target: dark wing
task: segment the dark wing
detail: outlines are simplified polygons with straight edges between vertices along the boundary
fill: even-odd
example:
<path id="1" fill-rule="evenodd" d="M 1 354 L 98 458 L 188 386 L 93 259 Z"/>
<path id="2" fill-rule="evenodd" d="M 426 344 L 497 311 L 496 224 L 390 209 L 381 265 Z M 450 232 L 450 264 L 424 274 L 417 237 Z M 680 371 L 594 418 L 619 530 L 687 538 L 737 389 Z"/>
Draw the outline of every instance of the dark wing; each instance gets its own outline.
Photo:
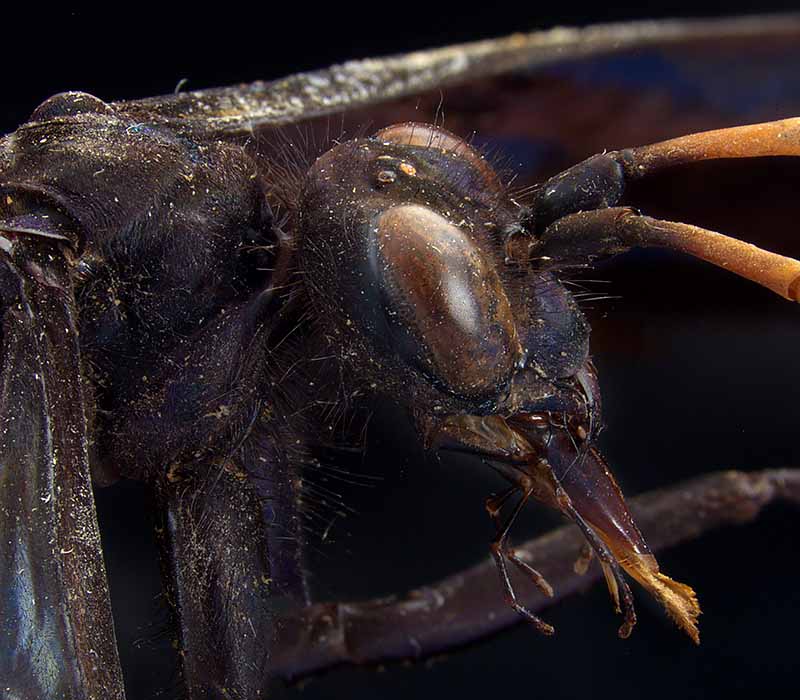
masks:
<path id="1" fill-rule="evenodd" d="M 24 233 L 0 233 L 0 353 L 0 547 L 0 695 L 11 700 L 50 698 L 121 700 L 124 696 L 88 464 L 86 406 L 79 354 L 73 294 L 63 243 Z"/>
<path id="2" fill-rule="evenodd" d="M 720 41 L 764 44 L 767 40 L 797 41 L 800 36 L 800 15 L 789 14 L 720 20 L 675 20 L 598 25 L 580 29 L 558 28 L 382 58 L 352 61 L 321 70 L 298 74 L 274 81 L 192 92 L 116 104 L 117 109 L 135 117 L 193 124 L 226 135 L 247 134 L 258 128 L 305 121 L 312 118 L 354 110 L 425 92 L 469 83 L 499 75 L 533 71 L 571 60 L 650 47 L 695 47 Z"/>

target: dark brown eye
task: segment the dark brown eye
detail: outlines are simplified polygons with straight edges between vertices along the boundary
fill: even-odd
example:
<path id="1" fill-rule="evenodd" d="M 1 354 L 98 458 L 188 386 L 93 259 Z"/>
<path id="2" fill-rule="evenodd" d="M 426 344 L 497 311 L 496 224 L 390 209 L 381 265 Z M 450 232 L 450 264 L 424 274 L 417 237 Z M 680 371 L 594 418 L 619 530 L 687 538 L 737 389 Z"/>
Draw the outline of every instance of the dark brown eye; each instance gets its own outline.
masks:
<path id="1" fill-rule="evenodd" d="M 409 362 L 416 365 L 460 395 L 472 397 L 496 393 L 498 387 L 511 376 L 521 352 L 510 304 L 493 265 L 463 231 L 432 210 L 418 205 L 399 205 L 379 215 L 373 231 L 372 271 L 384 301 L 384 309 L 397 351 Z"/>
<path id="2" fill-rule="evenodd" d="M 434 149 L 457 156 L 470 164 L 475 171 L 481 176 L 485 186 L 494 191 L 502 191 L 502 185 L 495 171 L 481 154 L 461 138 L 442 128 L 429 124 L 409 122 L 386 127 L 377 132 L 373 137 L 386 143 Z"/>

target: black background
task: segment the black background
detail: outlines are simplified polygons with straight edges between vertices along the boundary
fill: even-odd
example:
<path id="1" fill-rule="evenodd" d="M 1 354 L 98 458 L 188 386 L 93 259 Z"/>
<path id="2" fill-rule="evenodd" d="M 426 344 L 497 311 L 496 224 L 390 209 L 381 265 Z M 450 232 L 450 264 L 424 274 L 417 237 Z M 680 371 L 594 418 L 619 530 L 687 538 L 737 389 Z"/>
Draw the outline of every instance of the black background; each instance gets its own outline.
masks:
<path id="1" fill-rule="evenodd" d="M 335 672 L 289 693 L 298 698 L 484 697 L 488 693 L 545 697 L 729 697 L 764 692 L 776 697 L 794 695 L 797 663 L 796 629 L 800 621 L 796 546 L 797 510 L 775 506 L 756 524 L 719 532 L 660 556 L 664 570 L 697 588 L 703 605 L 703 645 L 697 650 L 643 596 L 639 596 L 640 624 L 628 642 L 616 639 L 616 622 L 602 587 L 554 606 L 545 617 L 557 627 L 558 636 L 546 640 L 524 625 L 432 665 Z M 609 293 L 622 298 L 594 305 L 603 333 L 633 338 L 634 352 L 597 356 L 606 400 L 608 429 L 603 437 L 605 450 L 626 492 L 632 493 L 718 468 L 757 468 L 800 465 L 797 441 L 800 329 L 795 308 L 761 290 L 702 266 L 665 256 L 645 255 L 605 269 Z M 650 16 L 716 14 L 781 8 L 740 2 L 717 8 L 699 2 L 605 7 L 503 7 L 495 3 L 478 9 L 394 3 L 358 7 L 251 7 L 230 3 L 172 8 L 116 3 L 95 11 L 30 9 L 4 15 L 0 51 L 3 99 L 0 128 L 11 131 L 43 98 L 65 89 L 81 89 L 110 101 L 168 93 L 185 77 L 190 89 L 270 78 L 346 59 L 426 47 L 559 23 L 573 24 Z M 333 540 L 313 556 L 315 587 L 323 597 L 385 594 L 434 579 L 483 556 L 490 533 L 481 505 L 491 480 L 453 461 L 436 462 L 411 446 L 390 412 L 371 438 L 367 471 L 385 477 L 374 489 L 346 492 L 359 514 L 332 528 Z M 105 539 L 121 648 L 131 700 L 173 694 L 169 645 L 158 636 L 164 617 L 157 600 L 157 566 L 141 487 L 123 484 L 99 494 L 98 503 Z M 542 530 L 555 520 L 532 514 L 528 528 Z"/>

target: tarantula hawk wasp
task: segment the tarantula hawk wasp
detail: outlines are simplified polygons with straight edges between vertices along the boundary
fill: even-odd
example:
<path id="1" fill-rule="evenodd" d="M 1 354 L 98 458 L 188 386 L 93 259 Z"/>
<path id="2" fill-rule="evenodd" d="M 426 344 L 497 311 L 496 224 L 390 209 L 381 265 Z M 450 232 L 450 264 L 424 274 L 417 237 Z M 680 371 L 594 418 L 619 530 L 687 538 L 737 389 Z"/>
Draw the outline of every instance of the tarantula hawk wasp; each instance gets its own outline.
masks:
<path id="1" fill-rule="evenodd" d="M 427 448 L 477 454 L 509 484 L 485 503 L 498 528 L 491 549 L 505 599 L 543 633 L 553 633 L 510 580 L 509 567 L 517 567 L 548 597 L 554 588 L 507 540 L 513 521 L 532 497 L 552 507 L 577 525 L 601 567 L 627 637 L 636 621 L 625 571 L 660 601 L 681 628 L 696 642 L 699 605 L 692 589 L 662 574 L 595 443 L 602 420 L 598 379 L 588 354 L 589 325 L 559 275 L 567 267 L 585 267 L 635 247 L 663 247 L 695 255 L 798 301 L 800 262 L 697 226 L 649 217 L 628 204 L 627 189 L 667 168 L 709 160 L 800 155 L 800 119 L 791 119 L 704 132 L 594 156 L 541 183 L 518 203 L 482 153 L 440 126 L 406 121 L 334 146 L 316 160 L 289 194 L 252 143 L 285 125 L 500 75 L 522 76 L 558 61 L 623 50 L 728 40 L 797 40 L 800 24 L 796 16 L 695 23 L 666 22 L 555 30 L 340 66 L 268 83 L 111 104 L 82 93 L 63 93 L 40 105 L 26 124 L 0 141 L 0 224 L 2 324 L 2 436 L 0 440 L 0 546 L 4 595 L 0 603 L 0 690 L 6 698 L 124 698 L 91 485 L 129 478 L 151 483 L 161 507 L 166 588 L 175 614 L 187 697 L 266 698 L 275 678 L 318 665 L 330 627 L 346 652 L 383 645 L 373 612 L 390 619 L 387 607 L 342 608 L 310 607 L 302 569 L 297 442 L 313 444 L 315 424 L 292 419 L 300 401 L 280 385 L 287 368 L 325 351 L 344 383 L 391 398 L 408 410 Z M 284 341 L 305 320 L 302 343 Z M 291 210 L 285 221 L 274 216 L 278 200 Z M 430 650 L 446 647 L 446 624 Z"/>

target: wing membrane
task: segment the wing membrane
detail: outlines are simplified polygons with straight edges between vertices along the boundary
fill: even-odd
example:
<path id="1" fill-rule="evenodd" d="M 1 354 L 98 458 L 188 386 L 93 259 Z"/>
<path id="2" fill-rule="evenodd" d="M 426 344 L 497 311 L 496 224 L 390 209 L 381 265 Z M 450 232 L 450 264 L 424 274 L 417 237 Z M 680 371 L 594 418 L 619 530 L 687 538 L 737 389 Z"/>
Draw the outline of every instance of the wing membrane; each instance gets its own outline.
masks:
<path id="1" fill-rule="evenodd" d="M 756 16 L 722 20 L 673 20 L 596 25 L 583 28 L 558 28 L 382 58 L 352 61 L 321 70 L 298 74 L 274 81 L 184 93 L 117 104 L 116 108 L 139 118 L 192 123 L 215 132 L 230 134 L 246 134 L 259 127 L 281 125 L 370 106 L 407 96 L 514 72 L 529 72 L 569 60 L 648 47 L 695 46 L 720 40 L 764 43 L 768 39 L 790 41 L 800 39 L 800 14 L 787 14 L 776 16 Z"/>
<path id="2" fill-rule="evenodd" d="M 2 315 L 2 365 L 0 372 L 0 591 L 0 682 L 4 699 L 52 698 L 121 700 L 124 696 L 88 466 L 86 419 L 71 287 L 65 258 L 55 242 L 40 242 L 5 234 L 0 240 L 5 254 L 0 261 L 0 299 Z"/>

